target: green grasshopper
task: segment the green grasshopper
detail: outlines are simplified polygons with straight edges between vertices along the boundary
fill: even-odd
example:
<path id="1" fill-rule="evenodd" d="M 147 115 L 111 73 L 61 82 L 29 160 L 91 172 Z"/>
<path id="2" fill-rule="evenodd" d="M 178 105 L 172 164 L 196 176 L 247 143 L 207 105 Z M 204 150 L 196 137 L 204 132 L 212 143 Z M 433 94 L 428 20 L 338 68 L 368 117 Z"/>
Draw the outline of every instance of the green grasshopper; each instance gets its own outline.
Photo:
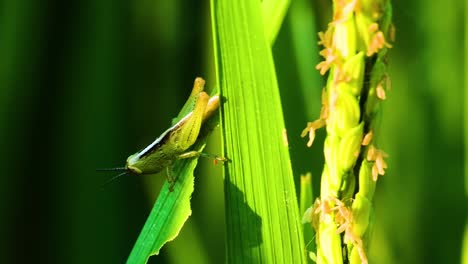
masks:
<path id="1" fill-rule="evenodd" d="M 126 175 L 137 175 L 154 174 L 159 172 L 166 168 L 167 170 L 167 178 L 170 185 L 169 190 L 172 191 L 175 181 L 172 175 L 172 166 L 175 161 L 180 159 L 195 158 L 201 156 L 213 157 L 217 161 L 225 162 L 226 158 L 214 156 L 194 150 L 188 150 L 196 141 L 199 135 L 200 130 L 205 121 L 212 116 L 219 107 L 220 99 L 218 95 L 210 97 L 207 93 L 203 91 L 205 82 L 202 78 L 198 77 L 194 80 L 194 85 L 190 96 L 180 113 L 186 113 L 193 106 L 193 110 L 184 116 L 176 123 L 164 132 L 149 145 L 142 150 L 132 155 L 127 158 L 125 167 L 106 169 L 101 170 L 124 171 L 106 182 L 105 185 L 120 177 Z"/>

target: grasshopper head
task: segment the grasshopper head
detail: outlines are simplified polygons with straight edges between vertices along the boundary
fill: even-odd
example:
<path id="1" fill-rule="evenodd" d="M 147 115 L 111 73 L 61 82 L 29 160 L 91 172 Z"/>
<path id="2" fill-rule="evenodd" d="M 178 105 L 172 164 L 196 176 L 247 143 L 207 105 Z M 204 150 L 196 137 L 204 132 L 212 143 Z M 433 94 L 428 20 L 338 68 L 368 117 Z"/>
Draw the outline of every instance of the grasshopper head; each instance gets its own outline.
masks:
<path id="1" fill-rule="evenodd" d="M 137 153 L 128 157 L 127 159 L 125 168 L 130 172 L 134 174 L 142 174 L 142 170 L 135 165 L 138 163 L 139 159 L 138 153 Z"/>

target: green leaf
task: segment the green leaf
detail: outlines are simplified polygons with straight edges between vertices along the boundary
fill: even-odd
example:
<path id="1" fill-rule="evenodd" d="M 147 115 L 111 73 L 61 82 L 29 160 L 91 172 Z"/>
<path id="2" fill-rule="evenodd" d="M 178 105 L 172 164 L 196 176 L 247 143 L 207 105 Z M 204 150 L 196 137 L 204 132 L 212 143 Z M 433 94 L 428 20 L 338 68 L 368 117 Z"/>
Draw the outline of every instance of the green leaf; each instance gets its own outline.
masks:
<path id="1" fill-rule="evenodd" d="M 165 243 L 174 239 L 177 235 L 185 222 L 191 214 L 190 203 L 190 198 L 194 188 L 194 184 L 193 171 L 197 163 L 198 159 L 192 159 L 179 162 L 174 166 L 174 175 L 178 175 L 177 182 L 172 193 L 168 189 L 169 184 L 166 182 L 143 228 L 126 263 L 145 263 L 150 255 L 158 254 L 160 249 Z"/>
<path id="2" fill-rule="evenodd" d="M 293 175 L 291 168 L 280 97 L 270 45 L 265 33 L 262 18 L 262 10 L 258 1 L 222 1 L 212 0 L 212 18 L 218 85 L 222 96 L 227 100 L 222 107 L 222 126 L 226 155 L 233 161 L 225 166 L 226 226 L 227 224 L 227 263 L 305 263 L 305 253 Z"/>
<path id="3" fill-rule="evenodd" d="M 263 17 L 264 30 L 266 38 L 268 43 L 273 44 L 280 29 L 283 22 L 284 17 L 288 8 L 290 4 L 290 0 L 266 0 L 261 2 L 261 5 Z"/>
<path id="4" fill-rule="evenodd" d="M 299 199 L 300 207 L 300 215 L 304 216 L 306 210 L 313 206 L 312 178 L 312 174 L 310 172 L 304 175 L 301 175 L 300 188 L 300 201 Z M 304 224 L 303 222 L 303 226 L 304 239 L 308 246 L 306 251 L 314 251 L 315 249 L 314 244 L 310 245 L 310 242 L 313 242 L 314 235 L 315 233 L 310 223 Z"/>

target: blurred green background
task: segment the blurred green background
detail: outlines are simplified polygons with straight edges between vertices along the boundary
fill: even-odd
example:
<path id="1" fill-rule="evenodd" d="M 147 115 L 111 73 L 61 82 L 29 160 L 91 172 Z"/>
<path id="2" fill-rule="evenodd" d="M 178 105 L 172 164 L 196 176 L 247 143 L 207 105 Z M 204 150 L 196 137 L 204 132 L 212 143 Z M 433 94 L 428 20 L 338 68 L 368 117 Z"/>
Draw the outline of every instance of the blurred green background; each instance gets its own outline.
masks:
<path id="1" fill-rule="evenodd" d="M 187 97 L 196 76 L 204 76 L 211 90 L 215 81 L 214 77 L 209 6 L 209 1 L 115 1 L 106 0 L 64 1 L 2 0 L 0 4 L 0 76 L 0 166 L 3 175 L 0 179 L 1 206 L 0 229 L 0 263 L 124 263 L 156 198 L 164 176 L 123 178 L 102 189 L 100 185 L 114 174 L 94 172 L 96 168 L 122 166 L 127 156 L 148 144 L 167 128 Z M 375 199 L 376 219 L 370 257 L 381 263 L 460 263 L 463 229 L 466 222 L 466 198 L 464 191 L 463 99 L 465 6 L 463 1 L 400 1 L 393 1 L 396 41 L 389 54 L 389 72 L 393 87 L 383 105 L 378 140 L 382 148 L 390 155 L 388 173 L 379 181 Z M 313 66 L 301 62 L 305 56 L 317 62 L 316 32 L 325 28 L 330 18 L 330 0 L 294 1 L 273 48 L 284 108 L 293 166 L 297 184 L 301 173 L 313 171 L 316 195 L 323 161 L 321 133 L 311 149 L 305 147 L 306 140 L 298 137 L 306 123 L 319 115 L 322 81 Z M 150 258 L 152 263 L 224 263 L 224 213 L 222 169 L 203 160 L 197 170 L 192 216 L 177 239 L 164 247 L 160 256 Z M 210 139 L 208 152 L 219 153 L 219 131 Z"/>

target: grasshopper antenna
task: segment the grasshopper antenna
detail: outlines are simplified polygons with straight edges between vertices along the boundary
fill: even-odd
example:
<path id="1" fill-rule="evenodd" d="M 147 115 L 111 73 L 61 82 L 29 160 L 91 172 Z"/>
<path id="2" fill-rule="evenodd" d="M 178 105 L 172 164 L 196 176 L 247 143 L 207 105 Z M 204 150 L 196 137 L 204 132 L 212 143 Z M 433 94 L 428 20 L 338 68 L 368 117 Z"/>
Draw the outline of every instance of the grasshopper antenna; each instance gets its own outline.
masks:
<path id="1" fill-rule="evenodd" d="M 122 171 L 122 173 L 118 174 L 115 176 L 111 178 L 102 184 L 101 187 L 102 188 L 113 182 L 115 180 L 120 177 L 128 174 L 128 172 L 126 168 L 124 167 L 117 167 L 115 168 L 100 168 L 95 170 L 98 171 Z"/>
<path id="2" fill-rule="evenodd" d="M 111 183 L 118 178 L 125 175 L 128 175 L 128 173 L 129 172 L 125 171 L 121 173 L 117 175 L 116 175 L 105 182 L 101 185 L 101 189 L 102 188 L 106 186 Z"/>
<path id="3" fill-rule="evenodd" d="M 95 170 L 97 171 L 124 171 L 128 170 L 124 167 L 117 167 L 115 168 L 99 168 Z"/>

